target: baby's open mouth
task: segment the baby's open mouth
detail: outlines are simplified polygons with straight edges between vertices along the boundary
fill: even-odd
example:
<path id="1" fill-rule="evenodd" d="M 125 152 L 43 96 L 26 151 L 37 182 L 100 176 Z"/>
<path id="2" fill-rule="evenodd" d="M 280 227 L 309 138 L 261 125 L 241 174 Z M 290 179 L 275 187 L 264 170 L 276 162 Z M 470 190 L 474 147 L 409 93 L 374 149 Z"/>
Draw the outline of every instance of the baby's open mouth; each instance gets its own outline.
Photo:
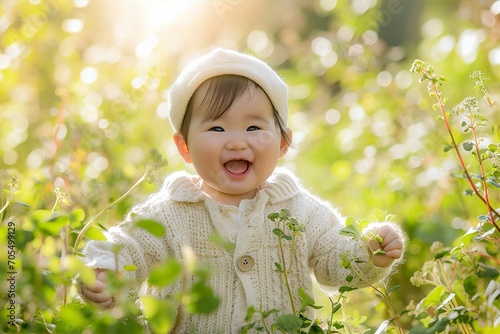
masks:
<path id="1" fill-rule="evenodd" d="M 230 173 L 236 175 L 241 175 L 247 172 L 250 166 L 250 162 L 245 160 L 230 160 L 224 164 L 225 169 Z"/>

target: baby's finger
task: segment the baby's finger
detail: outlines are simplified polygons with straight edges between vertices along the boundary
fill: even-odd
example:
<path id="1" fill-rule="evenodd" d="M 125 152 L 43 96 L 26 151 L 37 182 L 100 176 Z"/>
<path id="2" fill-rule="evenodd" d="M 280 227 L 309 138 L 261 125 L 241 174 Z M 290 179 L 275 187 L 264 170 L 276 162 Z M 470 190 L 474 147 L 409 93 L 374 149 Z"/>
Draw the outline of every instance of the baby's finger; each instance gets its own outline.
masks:
<path id="1" fill-rule="evenodd" d="M 402 252 L 401 249 L 394 249 L 392 250 L 386 251 L 385 255 L 390 258 L 397 259 L 401 257 L 402 256 Z"/>
<path id="2" fill-rule="evenodd" d="M 106 270 L 102 270 L 98 269 L 96 272 L 96 278 L 98 281 L 105 282 L 107 278 L 106 274 Z"/>
<path id="3" fill-rule="evenodd" d="M 97 279 L 94 283 L 94 285 L 90 287 L 85 285 L 83 285 L 83 288 L 81 288 L 96 293 L 100 293 L 104 291 L 105 287 L 105 285 L 101 280 Z"/>
<path id="4" fill-rule="evenodd" d="M 385 244 L 383 242 L 382 245 L 383 250 L 387 252 L 388 251 L 399 249 L 400 251 L 403 247 L 403 244 L 401 240 L 398 238 L 392 240 Z"/>
<path id="5" fill-rule="evenodd" d="M 102 302 L 92 302 L 99 307 L 104 308 L 109 308 L 113 306 L 114 300 L 112 297 L 109 297 L 108 299 Z"/>
<path id="6" fill-rule="evenodd" d="M 112 299 L 109 293 L 106 292 L 102 290 L 97 292 L 94 290 L 92 290 L 85 286 L 82 286 L 82 292 L 85 297 L 89 300 L 97 304 L 106 302 L 110 299 Z"/>
<path id="7" fill-rule="evenodd" d="M 384 247 L 388 244 L 392 242 L 394 240 L 398 240 L 399 238 L 399 236 L 394 230 L 390 229 L 383 234 L 385 235 L 379 234 L 379 235 L 383 240 L 381 243 L 382 247 Z"/>
<path id="8" fill-rule="evenodd" d="M 386 225 L 383 225 L 378 229 L 377 234 L 384 240 L 391 237 L 391 235 L 395 234 L 395 233 L 391 227 Z"/>

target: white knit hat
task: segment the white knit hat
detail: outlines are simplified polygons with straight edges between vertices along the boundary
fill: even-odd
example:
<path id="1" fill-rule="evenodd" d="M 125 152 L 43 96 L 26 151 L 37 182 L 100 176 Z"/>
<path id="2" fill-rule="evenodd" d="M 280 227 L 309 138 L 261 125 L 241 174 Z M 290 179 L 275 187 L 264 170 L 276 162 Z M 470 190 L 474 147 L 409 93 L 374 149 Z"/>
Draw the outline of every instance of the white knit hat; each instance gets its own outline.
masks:
<path id="1" fill-rule="evenodd" d="M 273 106 L 286 124 L 288 117 L 287 94 L 287 86 L 274 70 L 262 61 L 252 56 L 234 51 L 225 49 L 217 48 L 206 55 L 190 63 L 181 73 L 172 85 L 169 91 L 169 118 L 174 131 L 180 131 L 182 123 L 188 103 L 197 88 L 205 81 L 210 78 L 221 75 L 239 75 L 250 79 L 260 86 L 270 99 Z"/>

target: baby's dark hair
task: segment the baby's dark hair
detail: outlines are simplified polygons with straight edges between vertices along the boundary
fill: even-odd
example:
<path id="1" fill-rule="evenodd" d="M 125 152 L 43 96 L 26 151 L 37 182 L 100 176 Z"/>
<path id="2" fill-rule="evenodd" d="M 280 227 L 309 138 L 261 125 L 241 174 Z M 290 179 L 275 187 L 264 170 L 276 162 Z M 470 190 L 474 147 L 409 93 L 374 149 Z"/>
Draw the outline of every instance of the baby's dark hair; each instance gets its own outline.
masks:
<path id="1" fill-rule="evenodd" d="M 181 125 L 180 132 L 187 144 L 190 123 L 193 113 L 195 97 L 199 92 L 201 86 L 208 85 L 205 95 L 200 105 L 206 105 L 206 119 L 210 119 L 214 120 L 219 118 L 229 109 L 236 99 L 249 90 L 252 86 L 261 89 L 261 87 L 249 78 L 237 75 L 219 75 L 211 78 L 202 83 L 195 91 L 190 99 L 186 109 L 186 112 Z M 280 129 L 281 135 L 287 145 L 291 146 L 291 137 L 286 130 L 286 125 L 273 105 L 274 117 Z"/>

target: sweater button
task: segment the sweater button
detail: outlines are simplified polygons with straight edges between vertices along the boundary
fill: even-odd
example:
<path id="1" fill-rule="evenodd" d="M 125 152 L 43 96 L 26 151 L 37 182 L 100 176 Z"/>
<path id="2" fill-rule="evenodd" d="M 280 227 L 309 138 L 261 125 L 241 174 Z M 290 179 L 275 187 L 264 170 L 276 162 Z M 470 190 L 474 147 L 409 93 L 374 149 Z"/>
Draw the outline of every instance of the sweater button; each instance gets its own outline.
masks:
<path id="1" fill-rule="evenodd" d="M 237 265 L 240 271 L 244 272 L 248 271 L 252 269 L 254 265 L 254 260 L 251 256 L 247 255 L 244 255 L 239 258 L 237 262 Z"/>

